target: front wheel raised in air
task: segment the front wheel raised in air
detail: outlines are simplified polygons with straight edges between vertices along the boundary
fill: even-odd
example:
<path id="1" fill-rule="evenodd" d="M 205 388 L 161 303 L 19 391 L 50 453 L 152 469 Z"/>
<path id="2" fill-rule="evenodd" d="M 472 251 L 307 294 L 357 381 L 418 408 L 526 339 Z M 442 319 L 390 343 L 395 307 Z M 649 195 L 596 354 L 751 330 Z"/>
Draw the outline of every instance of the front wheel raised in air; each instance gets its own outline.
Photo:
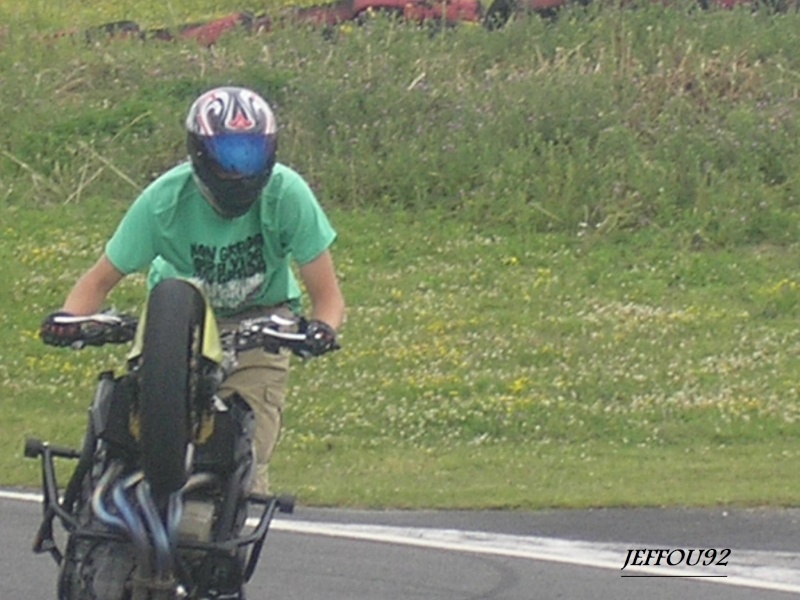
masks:
<path id="1" fill-rule="evenodd" d="M 191 395 L 196 383 L 200 360 L 199 356 L 205 312 L 205 303 L 199 291 L 188 282 L 177 279 L 167 279 L 155 286 L 149 296 L 144 326 L 143 344 L 139 368 L 140 443 L 142 468 L 154 495 L 161 498 L 183 487 L 187 477 L 186 455 L 190 432 L 190 415 Z"/>

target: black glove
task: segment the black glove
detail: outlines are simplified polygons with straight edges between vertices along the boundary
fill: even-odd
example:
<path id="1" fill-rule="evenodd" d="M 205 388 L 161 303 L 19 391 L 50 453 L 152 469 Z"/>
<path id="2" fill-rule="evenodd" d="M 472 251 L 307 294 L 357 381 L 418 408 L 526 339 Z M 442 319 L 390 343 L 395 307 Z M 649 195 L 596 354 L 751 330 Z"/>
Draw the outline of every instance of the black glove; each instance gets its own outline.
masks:
<path id="1" fill-rule="evenodd" d="M 294 349 L 295 354 L 304 358 L 316 357 L 331 351 L 339 349 L 336 331 L 328 324 L 320 320 L 313 319 L 308 321 L 303 320 L 300 324 L 300 332 L 305 334 L 305 340 L 301 347 Z"/>
<path id="2" fill-rule="evenodd" d="M 73 316 L 72 314 L 64 311 L 57 311 L 47 316 L 42 323 L 40 327 L 40 336 L 44 343 L 53 346 L 69 346 L 80 339 L 81 335 L 81 330 L 79 324 L 65 324 L 56 322 L 56 317 Z"/>

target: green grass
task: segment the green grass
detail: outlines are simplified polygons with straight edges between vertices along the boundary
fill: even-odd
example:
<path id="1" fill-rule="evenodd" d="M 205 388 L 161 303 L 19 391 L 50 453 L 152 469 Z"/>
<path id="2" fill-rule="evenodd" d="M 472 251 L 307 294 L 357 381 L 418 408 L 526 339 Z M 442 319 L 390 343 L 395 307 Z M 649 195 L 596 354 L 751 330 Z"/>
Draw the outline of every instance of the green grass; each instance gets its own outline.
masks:
<path id="1" fill-rule="evenodd" d="M 790 483 L 800 448 L 792 431 L 797 412 L 796 373 L 800 338 L 792 329 L 798 308 L 795 286 L 783 276 L 797 260 L 798 248 L 749 248 L 744 251 L 677 251 L 650 235 L 597 245 L 555 236 L 539 236 L 530 246 L 517 236 L 486 237 L 472 226 L 429 218 L 423 229 L 409 215 L 333 212 L 342 236 L 335 250 L 350 310 L 341 353 L 294 369 L 286 429 L 272 467 L 275 487 L 298 492 L 306 503 L 406 507 L 512 507 L 695 504 L 790 504 L 797 499 Z M 65 233 L 80 227 L 99 207 L 89 205 L 52 207 L 17 220 L 21 229 L 42 231 L 36 243 L 15 240 L 16 257 L 34 257 L 14 277 L 12 306 L 27 307 L 15 320 L 0 316 L 16 351 L 3 353 L 4 419 L 12 433 L 4 438 L 3 480 L 10 485 L 30 485 L 36 478 L 36 465 L 19 457 L 25 435 L 39 435 L 58 443 L 78 443 L 96 372 L 122 363 L 119 352 L 91 349 L 80 353 L 44 348 L 33 339 L 37 321 L 92 255 L 65 257 L 69 244 L 42 224 L 55 221 Z M 128 283 L 115 298 L 119 308 L 134 310 L 142 292 L 142 280 Z M 46 290 L 34 282 L 44 280 L 55 256 L 61 261 L 61 277 Z M 100 243 L 105 233 L 90 226 L 87 247 Z"/>
<path id="2" fill-rule="evenodd" d="M 303 502 L 331 505 L 378 507 L 464 509 L 535 509 L 544 508 L 705 506 L 726 505 L 751 506 L 775 506 L 796 504 L 796 449 L 788 453 L 782 443 L 765 443 L 704 448 L 693 444 L 686 448 L 621 447 L 613 444 L 551 445 L 496 445 L 429 450 L 403 448 L 367 450 L 320 449 L 288 457 L 277 471 L 283 488 L 298 493 Z M 761 474 L 758 485 L 753 485 L 753 472 Z"/>
<path id="3" fill-rule="evenodd" d="M 281 29 L 261 36 L 229 35 L 212 51 L 190 43 L 84 43 L 67 38 L 44 46 L 16 33 L 0 50 L 0 98 L 10 111 L 0 149 L 0 307 L 0 421 L 7 433 L 0 441 L 0 484 L 29 487 L 38 481 L 37 465 L 20 457 L 24 437 L 34 434 L 61 444 L 78 444 L 97 372 L 122 363 L 123 349 L 57 350 L 43 347 L 34 334 L 42 317 L 60 304 L 76 277 L 94 261 L 136 191 L 184 155 L 181 120 L 194 95 L 210 85 L 237 81 L 258 88 L 274 102 L 281 126 L 281 158 L 308 176 L 341 233 L 334 252 L 350 310 L 340 352 L 294 369 L 286 426 L 271 472 L 275 488 L 298 492 L 303 503 L 361 506 L 530 508 L 641 505 L 793 505 L 800 501 L 796 480 L 800 293 L 798 217 L 798 59 L 795 52 L 800 15 L 672 9 L 649 5 L 633 11 L 569 10 L 553 21 L 519 19 L 498 33 L 471 26 L 436 32 L 381 18 L 322 34 L 313 28 Z M 126 312 L 138 309 L 145 290 L 139 276 L 114 293 L 113 304 Z"/>

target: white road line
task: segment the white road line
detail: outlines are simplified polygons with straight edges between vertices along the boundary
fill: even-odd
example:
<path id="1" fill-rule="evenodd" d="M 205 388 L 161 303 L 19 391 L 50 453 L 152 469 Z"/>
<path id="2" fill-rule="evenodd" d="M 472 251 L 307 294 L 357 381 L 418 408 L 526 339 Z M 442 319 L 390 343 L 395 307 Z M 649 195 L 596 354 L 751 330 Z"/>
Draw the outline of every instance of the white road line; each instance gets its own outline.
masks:
<path id="1" fill-rule="evenodd" d="M 301 534 L 318 535 L 470 553 L 499 556 L 576 565 L 618 571 L 620 575 L 630 544 L 590 542 L 531 536 L 518 536 L 472 531 L 295 521 L 275 519 L 272 529 Z M 727 575 L 723 577 L 693 579 L 697 581 L 796 593 L 800 592 L 800 553 L 784 553 L 753 551 L 740 551 L 733 549 L 727 567 L 717 569 L 713 574 Z M 712 573 L 689 568 L 641 566 L 626 568 L 625 573 L 690 577 L 694 575 Z"/>
<path id="2" fill-rule="evenodd" d="M 501 556 L 526 560 L 551 562 L 618 571 L 622 575 L 621 569 L 630 548 L 642 546 L 619 543 L 601 543 L 532 536 L 521 536 L 462 530 L 302 521 L 276 517 L 271 525 L 271 530 L 298 534 L 323 536 L 477 554 Z M 739 550 L 733 549 L 727 566 L 712 573 L 727 576 L 691 580 L 785 592 L 800 593 L 800 553 L 789 553 Z M 633 574 L 689 577 L 711 571 L 672 567 L 639 566 L 626 568 L 625 572 Z M 0 499 L 41 502 L 41 494 L 0 491 Z"/>
<path id="3" fill-rule="evenodd" d="M 26 493 L 20 493 L 16 492 L 4 491 L 0 490 L 0 498 L 4 499 L 17 500 L 31 502 L 42 502 L 42 494 Z"/>

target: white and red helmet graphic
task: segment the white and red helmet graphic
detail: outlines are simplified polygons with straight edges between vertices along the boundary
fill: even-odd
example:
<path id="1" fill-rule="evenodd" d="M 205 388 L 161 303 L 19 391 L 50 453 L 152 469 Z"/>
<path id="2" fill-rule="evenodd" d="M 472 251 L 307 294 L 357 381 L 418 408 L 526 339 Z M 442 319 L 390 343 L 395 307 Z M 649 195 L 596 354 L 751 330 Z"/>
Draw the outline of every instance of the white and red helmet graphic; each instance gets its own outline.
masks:
<path id="1" fill-rule="evenodd" d="M 187 117 L 186 127 L 189 131 L 202 136 L 210 136 L 228 133 L 259 133 L 272 136 L 276 130 L 276 123 L 271 108 L 261 96 L 249 89 L 237 87 L 221 87 L 210 90 L 199 97 L 192 106 Z"/>

